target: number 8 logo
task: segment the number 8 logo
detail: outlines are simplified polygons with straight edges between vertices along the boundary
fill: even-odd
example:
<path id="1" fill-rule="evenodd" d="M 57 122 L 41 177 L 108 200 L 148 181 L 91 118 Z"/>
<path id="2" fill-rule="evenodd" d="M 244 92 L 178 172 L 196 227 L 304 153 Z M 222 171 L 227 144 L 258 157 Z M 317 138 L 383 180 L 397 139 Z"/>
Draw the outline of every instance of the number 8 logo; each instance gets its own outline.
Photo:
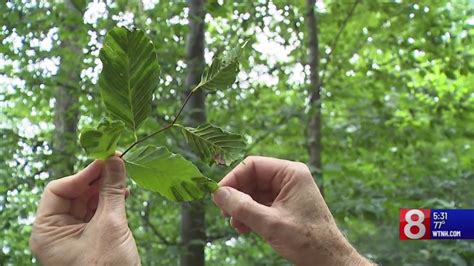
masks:
<path id="1" fill-rule="evenodd" d="M 420 210 L 416 209 L 412 209 L 407 212 L 404 217 L 407 223 L 404 228 L 404 232 L 406 236 L 407 237 L 411 239 L 419 239 L 424 236 L 426 232 L 426 228 L 423 222 L 425 218 L 425 217 L 424 213 Z M 417 234 L 412 233 L 411 229 L 412 227 L 416 227 L 419 229 Z M 419 216 L 418 217 L 418 219 L 419 220 L 415 221 L 411 218 L 415 215 Z"/>

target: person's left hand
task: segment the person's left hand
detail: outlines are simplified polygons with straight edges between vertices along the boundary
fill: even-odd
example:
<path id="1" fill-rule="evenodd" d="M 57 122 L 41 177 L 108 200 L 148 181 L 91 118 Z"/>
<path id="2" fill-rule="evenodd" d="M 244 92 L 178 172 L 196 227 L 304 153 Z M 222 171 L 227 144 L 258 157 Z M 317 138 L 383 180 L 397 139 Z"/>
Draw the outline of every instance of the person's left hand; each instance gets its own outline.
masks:
<path id="1" fill-rule="evenodd" d="M 140 260 L 134 238 L 128 226 L 125 209 L 125 199 L 127 192 L 125 185 L 125 173 L 123 161 L 119 157 L 114 156 L 104 161 L 95 161 L 86 168 L 77 174 L 50 182 L 46 188 L 39 205 L 30 240 L 30 247 L 42 265 L 140 265 Z"/>

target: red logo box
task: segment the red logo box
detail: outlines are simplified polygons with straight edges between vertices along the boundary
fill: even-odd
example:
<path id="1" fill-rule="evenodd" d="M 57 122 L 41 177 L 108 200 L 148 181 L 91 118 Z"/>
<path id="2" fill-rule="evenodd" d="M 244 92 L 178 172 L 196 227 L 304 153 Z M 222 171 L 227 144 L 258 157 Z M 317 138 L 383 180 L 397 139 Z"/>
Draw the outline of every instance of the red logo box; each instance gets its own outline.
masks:
<path id="1" fill-rule="evenodd" d="M 400 209 L 399 226 L 400 240 L 411 240 L 430 239 L 430 209 Z"/>

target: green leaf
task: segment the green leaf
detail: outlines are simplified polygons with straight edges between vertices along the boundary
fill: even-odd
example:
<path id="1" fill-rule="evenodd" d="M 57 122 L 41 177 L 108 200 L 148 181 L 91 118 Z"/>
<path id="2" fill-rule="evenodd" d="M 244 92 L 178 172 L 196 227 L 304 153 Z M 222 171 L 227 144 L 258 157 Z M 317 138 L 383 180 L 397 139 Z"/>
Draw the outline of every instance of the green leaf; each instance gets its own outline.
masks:
<path id="1" fill-rule="evenodd" d="M 211 91 L 220 89 L 224 89 L 233 84 L 239 71 L 239 59 L 241 47 L 237 47 L 229 51 L 223 55 L 217 53 L 213 60 L 211 64 L 204 72 L 201 78 L 200 83 L 192 90 L 195 91 L 201 89 Z"/>
<path id="2" fill-rule="evenodd" d="M 153 93 L 157 86 L 159 77 L 159 66 L 153 44 L 149 38 L 140 30 L 129 30 L 123 27 L 119 28 L 117 27 L 108 32 L 100 52 L 100 56 L 103 66 L 99 82 L 102 98 L 108 110 L 113 117 L 122 120 L 129 129 L 133 130 L 135 134 L 140 125 L 150 114 Z"/>
<path id="3" fill-rule="evenodd" d="M 202 160 L 210 164 L 215 163 L 223 165 L 228 165 L 240 157 L 245 148 L 245 143 L 243 139 L 240 135 L 231 133 L 223 130 L 220 128 L 207 123 L 196 128 L 180 126 L 187 142 L 199 155 Z"/>
<path id="4" fill-rule="evenodd" d="M 148 145 L 132 150 L 126 154 L 124 159 L 128 175 L 143 188 L 158 192 L 163 196 L 174 201 L 189 201 L 203 198 L 206 194 L 215 190 L 218 188 L 217 183 L 206 177 L 199 171 L 197 167 L 180 155 L 171 153 L 164 147 L 159 147 Z"/>
<path id="5" fill-rule="evenodd" d="M 111 156 L 115 153 L 118 140 L 125 127 L 123 121 L 115 121 L 103 120 L 98 125 L 97 129 L 86 129 L 81 132 L 79 140 L 80 144 L 84 149 L 89 156 L 98 159 L 105 159 Z"/>

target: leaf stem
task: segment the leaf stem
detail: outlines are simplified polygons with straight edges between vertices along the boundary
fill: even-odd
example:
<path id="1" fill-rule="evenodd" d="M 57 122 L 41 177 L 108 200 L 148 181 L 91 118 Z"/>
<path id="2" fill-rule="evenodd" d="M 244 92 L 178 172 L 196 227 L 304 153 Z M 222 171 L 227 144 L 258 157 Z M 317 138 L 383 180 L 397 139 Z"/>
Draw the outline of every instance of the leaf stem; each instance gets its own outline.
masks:
<path id="1" fill-rule="evenodd" d="M 170 125 L 173 126 L 181 114 L 185 106 L 195 91 L 195 89 L 194 89 L 191 91 L 190 92 L 185 99 L 185 100 L 180 109 L 176 115 L 174 119 L 171 123 Z"/>
<path id="2" fill-rule="evenodd" d="M 120 156 L 120 158 L 123 158 L 125 154 L 131 150 L 134 147 L 140 143 L 164 131 L 174 126 L 174 125 L 178 119 L 182 112 L 184 108 L 195 91 L 194 89 L 189 92 L 182 105 L 175 117 L 172 121 L 171 123 L 160 129 L 142 138 L 137 140 L 128 147 Z"/>

